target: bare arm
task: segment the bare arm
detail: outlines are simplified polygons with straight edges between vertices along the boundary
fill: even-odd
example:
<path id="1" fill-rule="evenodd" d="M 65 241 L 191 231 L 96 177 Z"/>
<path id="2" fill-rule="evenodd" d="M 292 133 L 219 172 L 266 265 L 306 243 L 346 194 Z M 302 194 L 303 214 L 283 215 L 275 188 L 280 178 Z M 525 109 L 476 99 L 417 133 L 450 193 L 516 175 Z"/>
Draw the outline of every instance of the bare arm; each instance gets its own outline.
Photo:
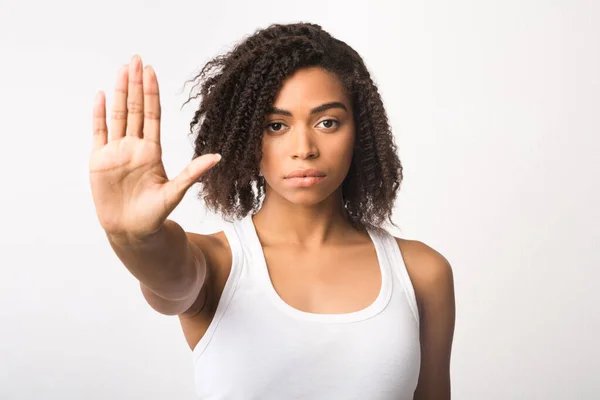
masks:
<path id="1" fill-rule="evenodd" d="M 178 224 L 167 218 L 182 199 L 186 191 L 196 182 L 202 174 L 219 162 L 220 154 L 205 154 L 194 158 L 182 172 L 172 180 L 168 178 L 162 160 L 162 148 L 160 138 L 161 107 L 158 83 L 154 70 L 150 67 L 143 68 L 141 59 L 135 55 L 129 64 L 122 67 L 117 76 L 111 120 L 111 131 L 109 135 L 106 117 L 106 99 L 103 92 L 98 93 L 94 102 L 93 121 L 93 146 L 90 158 L 90 181 L 96 213 L 114 251 L 130 272 L 139 280 L 143 294 L 150 305 L 159 312 L 171 315 L 183 313 L 195 308 L 195 304 L 202 295 L 201 291 L 207 272 L 204 254 L 189 241 L 185 232 Z"/>
<path id="2" fill-rule="evenodd" d="M 162 314 L 171 315 L 177 315 L 187 312 L 194 305 L 198 299 L 207 275 L 207 268 L 205 258 L 200 250 L 189 241 L 185 232 L 180 225 L 171 220 L 166 220 L 162 227 L 155 233 L 149 237 L 142 240 L 129 239 L 107 235 L 110 244 L 118 257 L 129 271 L 140 281 L 140 287 L 145 298 L 151 307 Z"/>
<path id="3" fill-rule="evenodd" d="M 398 239 L 409 274 L 414 287 L 419 309 L 421 358 L 420 372 L 417 386 L 413 396 L 414 400 L 449 400 L 451 396 L 450 363 L 455 321 L 455 305 L 453 272 L 450 264 L 445 257 L 424 243 L 419 241 Z"/>
<path id="4" fill-rule="evenodd" d="M 421 271 L 417 279 L 417 283 L 421 306 L 421 332 L 420 336 L 421 346 L 421 364 L 419 380 L 414 396 L 414 400 L 451 400 L 451 387 L 450 370 L 451 352 L 455 322 L 455 304 L 453 276 L 451 265 L 442 255 L 422 243 L 422 251 L 420 267 Z"/>

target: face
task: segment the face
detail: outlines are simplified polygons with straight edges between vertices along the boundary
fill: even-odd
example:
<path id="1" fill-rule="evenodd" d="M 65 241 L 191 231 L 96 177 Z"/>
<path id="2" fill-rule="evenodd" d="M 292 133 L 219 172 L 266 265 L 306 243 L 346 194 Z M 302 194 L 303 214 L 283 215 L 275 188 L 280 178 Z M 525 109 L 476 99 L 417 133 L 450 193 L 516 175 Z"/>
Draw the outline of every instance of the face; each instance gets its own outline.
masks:
<path id="1" fill-rule="evenodd" d="M 335 75 L 317 66 L 300 70 L 285 80 L 274 102 L 271 112 L 266 115 L 263 136 L 263 153 L 260 168 L 267 184 L 267 196 L 277 195 L 294 204 L 313 205 L 321 202 L 338 191 L 350 168 L 353 152 L 355 134 L 351 103 L 341 83 Z M 295 173 L 299 176 L 295 178 L 288 176 Z"/>

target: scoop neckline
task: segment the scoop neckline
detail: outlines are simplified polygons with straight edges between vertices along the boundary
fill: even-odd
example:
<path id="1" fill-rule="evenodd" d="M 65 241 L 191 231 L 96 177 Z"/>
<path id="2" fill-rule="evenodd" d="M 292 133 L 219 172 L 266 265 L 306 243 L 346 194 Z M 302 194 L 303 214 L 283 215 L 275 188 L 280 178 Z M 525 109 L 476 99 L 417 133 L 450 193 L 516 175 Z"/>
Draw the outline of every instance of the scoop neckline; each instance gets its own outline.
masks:
<path id="1" fill-rule="evenodd" d="M 313 313 L 300 310 L 290 305 L 282 299 L 275 289 L 270 276 L 262 244 L 260 241 L 251 213 L 242 220 L 248 227 L 252 242 L 251 247 L 256 253 L 257 268 L 259 273 L 261 283 L 264 287 L 266 295 L 279 310 L 297 319 L 314 322 L 331 323 L 357 322 L 371 318 L 380 313 L 386 307 L 391 297 L 391 272 L 384 253 L 383 243 L 374 231 L 367 229 L 367 231 L 375 248 L 381 276 L 381 284 L 379 292 L 376 298 L 371 304 L 364 308 L 356 311 L 344 313 Z"/>

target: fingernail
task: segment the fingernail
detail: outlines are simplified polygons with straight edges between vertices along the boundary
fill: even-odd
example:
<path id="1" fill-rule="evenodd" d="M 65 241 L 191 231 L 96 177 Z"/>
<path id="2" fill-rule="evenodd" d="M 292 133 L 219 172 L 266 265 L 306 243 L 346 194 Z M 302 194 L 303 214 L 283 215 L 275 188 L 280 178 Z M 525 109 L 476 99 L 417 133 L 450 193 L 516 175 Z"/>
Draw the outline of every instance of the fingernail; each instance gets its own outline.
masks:
<path id="1" fill-rule="evenodd" d="M 136 69 L 140 67 L 141 63 L 141 59 L 138 55 L 134 55 L 132 58 L 131 63 L 133 68 Z"/>
<path id="2" fill-rule="evenodd" d="M 218 163 L 221 160 L 222 156 L 220 154 L 216 153 L 214 157 L 214 164 Z"/>
<path id="3" fill-rule="evenodd" d="M 152 66 L 148 66 L 149 76 L 152 77 L 156 77 L 156 75 L 155 71 Z"/>

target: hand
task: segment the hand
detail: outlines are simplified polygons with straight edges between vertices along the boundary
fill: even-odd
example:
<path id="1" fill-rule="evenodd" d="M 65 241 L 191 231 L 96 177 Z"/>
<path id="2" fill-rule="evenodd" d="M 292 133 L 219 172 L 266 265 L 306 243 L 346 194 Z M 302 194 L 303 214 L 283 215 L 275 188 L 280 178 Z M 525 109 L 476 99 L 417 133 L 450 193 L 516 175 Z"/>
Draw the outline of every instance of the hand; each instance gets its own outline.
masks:
<path id="1" fill-rule="evenodd" d="M 94 102 L 93 115 L 93 150 L 90 157 L 90 182 L 98 219 L 107 234 L 126 238 L 141 239 L 159 230 L 168 216 L 180 202 L 186 192 L 202 174 L 221 160 L 219 154 L 207 154 L 196 158 L 173 180 L 168 179 L 161 159 L 160 128 L 161 109 L 157 79 L 153 69 L 147 65 L 142 71 L 142 62 L 138 56 L 134 56 L 129 64 L 122 67 L 118 74 L 115 91 L 109 140 L 106 119 L 106 101 L 103 91 L 97 94 Z"/>

